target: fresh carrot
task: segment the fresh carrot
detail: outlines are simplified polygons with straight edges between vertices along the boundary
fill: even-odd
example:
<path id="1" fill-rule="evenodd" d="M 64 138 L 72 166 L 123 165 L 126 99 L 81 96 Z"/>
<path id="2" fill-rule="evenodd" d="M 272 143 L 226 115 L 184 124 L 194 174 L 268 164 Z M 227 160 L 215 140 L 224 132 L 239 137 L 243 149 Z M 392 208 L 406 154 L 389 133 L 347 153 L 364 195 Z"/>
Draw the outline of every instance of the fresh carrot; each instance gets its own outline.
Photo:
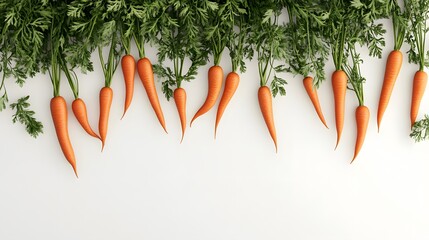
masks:
<path id="1" fill-rule="evenodd" d="M 174 90 L 174 99 L 178 112 L 181 124 L 182 131 L 182 135 L 181 142 L 182 142 L 184 137 L 186 126 L 186 93 L 185 89 L 179 87 Z"/>
<path id="2" fill-rule="evenodd" d="M 223 77 L 223 70 L 219 65 L 215 65 L 211 67 L 210 68 L 208 72 L 208 91 L 206 99 L 204 103 L 196 113 L 191 121 L 190 125 L 192 126 L 193 121 L 199 117 L 200 116 L 208 112 L 215 104 L 221 90 Z"/>
<path id="3" fill-rule="evenodd" d="M 238 87 L 240 80 L 240 76 L 235 72 L 230 72 L 226 77 L 224 90 L 219 104 L 216 117 L 215 128 L 215 139 L 218 125 L 225 110 L 228 104 L 232 98 L 235 92 Z"/>
<path id="4" fill-rule="evenodd" d="M 319 118 L 326 128 L 328 128 L 321 108 L 320 103 L 317 92 L 317 89 L 314 88 L 313 83 L 313 78 L 308 76 L 304 78 L 303 83 L 305 89 L 314 107 Z"/>
<path id="5" fill-rule="evenodd" d="M 100 90 L 99 99 L 100 106 L 99 125 L 99 133 L 101 138 L 102 144 L 102 150 L 104 149 L 105 141 L 107 133 L 108 128 L 108 124 L 110 109 L 113 97 L 113 92 L 111 88 L 109 87 L 104 87 Z"/>
<path id="6" fill-rule="evenodd" d="M 415 73 L 413 84 L 413 88 L 411 104 L 410 118 L 411 120 L 411 127 L 413 126 L 416 120 L 418 113 L 421 101 L 424 94 L 428 79 L 427 73 L 423 71 L 420 70 Z"/>
<path id="7" fill-rule="evenodd" d="M 140 59 L 139 59 L 137 63 L 137 68 L 139 76 L 144 87 L 151 105 L 157 117 L 159 122 L 163 128 L 165 132 L 167 132 L 163 112 L 160 104 L 155 85 L 154 79 L 153 68 L 151 63 L 149 59 L 145 57 Z"/>
<path id="8" fill-rule="evenodd" d="M 72 109 L 75 116 L 78 121 L 82 127 L 87 133 L 93 137 L 100 139 L 100 138 L 92 129 L 89 123 L 88 119 L 86 106 L 84 102 L 81 98 L 76 98 L 72 103 Z"/>
<path id="9" fill-rule="evenodd" d="M 332 78 L 332 85 L 334 97 L 335 107 L 335 118 L 336 122 L 337 140 L 335 149 L 338 146 L 341 136 L 344 124 L 345 99 L 346 92 L 347 88 L 347 76 L 345 72 L 341 70 L 338 70 L 333 73 Z"/>
<path id="10" fill-rule="evenodd" d="M 134 81 L 136 64 L 135 60 L 133 56 L 129 54 L 127 54 L 122 57 L 121 61 L 121 65 L 123 73 L 125 85 L 125 88 L 126 92 L 125 97 L 124 110 L 122 118 L 123 118 L 131 103 L 133 98 L 134 86 Z"/>
<path id="11" fill-rule="evenodd" d="M 275 126 L 274 121 L 273 112 L 272 101 L 272 97 L 270 89 L 266 86 L 261 86 L 258 91 L 258 98 L 260 109 L 272 139 L 273 139 L 275 145 L 276 151 L 277 153 L 277 139 Z"/>
<path id="12" fill-rule="evenodd" d="M 357 132 L 356 139 L 354 156 L 351 162 L 353 162 L 359 153 L 363 145 L 365 138 L 367 130 L 370 114 L 369 110 L 366 106 L 362 105 L 356 108 L 355 114 L 356 120 Z"/>
<path id="13" fill-rule="evenodd" d="M 57 96 L 52 98 L 50 102 L 50 106 L 52 118 L 59 144 L 65 157 L 72 167 L 77 178 L 78 177 L 76 165 L 76 161 L 73 148 L 69 137 L 68 126 L 68 118 L 67 107 L 65 99 L 61 96 Z"/>

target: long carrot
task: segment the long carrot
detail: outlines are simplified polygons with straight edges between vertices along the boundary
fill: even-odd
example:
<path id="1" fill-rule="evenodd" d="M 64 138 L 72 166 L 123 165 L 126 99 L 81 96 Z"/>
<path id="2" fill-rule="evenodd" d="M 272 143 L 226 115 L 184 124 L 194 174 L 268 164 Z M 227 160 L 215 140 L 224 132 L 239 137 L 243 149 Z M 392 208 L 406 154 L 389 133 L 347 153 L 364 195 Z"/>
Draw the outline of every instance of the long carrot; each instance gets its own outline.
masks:
<path id="1" fill-rule="evenodd" d="M 381 122 L 384 114 L 389 102 L 392 92 L 394 86 L 402 65 L 403 57 L 401 51 L 397 50 L 393 50 L 389 55 L 387 59 L 385 71 L 383 84 L 380 95 L 378 107 L 377 120 L 378 129 L 380 128 Z"/>
<path id="2" fill-rule="evenodd" d="M 319 118 L 326 128 L 328 128 L 321 108 L 320 103 L 317 92 L 317 89 L 314 88 L 313 83 L 313 78 L 308 76 L 304 78 L 303 83 L 305 89 L 314 107 Z"/>
<path id="3" fill-rule="evenodd" d="M 354 156 L 351 162 L 353 162 L 359 153 L 363 145 L 365 138 L 367 130 L 370 114 L 369 110 L 366 106 L 362 105 L 357 107 L 355 113 L 357 130 L 357 134 L 356 139 Z"/>
<path id="4" fill-rule="evenodd" d="M 424 94 L 428 79 L 428 76 L 426 72 L 422 71 L 417 71 L 415 74 L 413 82 L 413 88 L 411 104 L 410 118 L 411 120 L 411 127 L 413 126 L 416 120 L 420 106 L 420 104 Z"/>
<path id="5" fill-rule="evenodd" d="M 208 91 L 206 99 L 204 103 L 196 113 L 191 121 L 190 125 L 192 126 L 193 121 L 199 117 L 200 116 L 208 112 L 215 104 L 220 92 L 222 86 L 223 74 L 223 70 L 220 66 L 216 65 L 211 67 L 210 68 L 208 72 Z"/>
<path id="6" fill-rule="evenodd" d="M 163 112 L 160 104 L 155 85 L 154 79 L 153 68 L 151 63 L 149 59 L 145 57 L 140 59 L 139 59 L 137 63 L 137 68 L 139 76 L 144 87 L 151 105 L 157 117 L 159 122 L 163 128 L 165 132 L 167 132 Z"/>
<path id="7" fill-rule="evenodd" d="M 230 72 L 226 77 L 224 90 L 219 104 L 216 117 L 215 128 L 215 139 L 216 137 L 217 127 L 228 104 L 232 98 L 235 92 L 238 87 L 240 80 L 240 76 L 235 72 Z"/>
<path id="8" fill-rule="evenodd" d="M 100 90 L 99 99 L 100 107 L 99 124 L 98 129 L 99 127 L 99 133 L 101 138 L 102 144 L 102 150 L 104 149 L 105 141 L 107 133 L 108 128 L 108 124 L 110 109 L 113 97 L 113 92 L 111 88 L 109 87 L 104 87 Z"/>
<path id="9" fill-rule="evenodd" d="M 76 165 L 76 161 L 73 148 L 69 137 L 68 128 L 68 118 L 67 107 L 66 102 L 62 96 L 57 96 L 52 98 L 50 102 L 50 106 L 52 118 L 59 144 L 65 157 L 72 167 L 77 178 L 78 177 Z"/>
<path id="10" fill-rule="evenodd" d="M 184 137 L 186 126 L 186 93 L 185 89 L 179 87 L 174 90 L 174 99 L 178 112 L 181 124 L 182 131 L 182 135 L 181 142 L 182 142 Z"/>
<path id="11" fill-rule="evenodd" d="M 275 145 L 276 151 L 277 153 L 277 139 L 275 126 L 274 121 L 272 103 L 272 97 L 270 89 L 266 86 L 261 86 L 258 91 L 258 98 L 260 109 L 272 139 Z"/>
<path id="12" fill-rule="evenodd" d="M 347 76 L 345 72 L 341 70 L 338 70 L 333 73 L 332 78 L 332 85 L 334 97 L 335 107 L 335 118 L 336 122 L 337 140 L 335 149 L 338 146 L 341 136 L 344 124 L 345 99 L 346 92 L 347 86 Z"/>
<path id="13" fill-rule="evenodd" d="M 129 54 L 122 56 L 121 63 L 121 65 L 123 73 L 126 93 L 125 91 L 125 97 L 124 110 L 122 118 L 123 118 L 131 103 L 133 98 L 135 72 L 136 64 L 135 60 L 133 56 Z"/>
<path id="14" fill-rule="evenodd" d="M 72 109 L 75 116 L 78 121 L 82 127 L 90 136 L 100 139 L 100 138 L 92 129 L 89 123 L 88 119 L 86 106 L 84 102 L 81 98 L 76 98 L 72 103 Z"/>

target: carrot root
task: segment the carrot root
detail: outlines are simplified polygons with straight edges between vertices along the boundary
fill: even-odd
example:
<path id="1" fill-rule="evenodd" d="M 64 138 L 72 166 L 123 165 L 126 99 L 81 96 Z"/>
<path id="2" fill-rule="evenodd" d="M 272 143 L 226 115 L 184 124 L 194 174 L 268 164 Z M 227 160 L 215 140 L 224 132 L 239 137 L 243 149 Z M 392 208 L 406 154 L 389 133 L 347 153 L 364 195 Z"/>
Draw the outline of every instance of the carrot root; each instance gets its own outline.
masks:
<path id="1" fill-rule="evenodd" d="M 273 141 L 277 152 L 277 139 L 275 126 L 274 121 L 272 102 L 272 97 L 270 89 L 266 86 L 261 86 L 258 91 L 258 100 L 260 107 L 261 112 L 268 129 L 271 137 Z"/>
<path id="2" fill-rule="evenodd" d="M 136 63 L 134 57 L 131 55 L 127 54 L 122 57 L 121 61 L 121 65 L 123 73 L 125 86 L 125 96 L 124 111 L 122 116 L 121 119 L 124 117 L 131 103 L 133 98 L 135 73 Z"/>
<path id="3" fill-rule="evenodd" d="M 345 102 L 345 98 L 347 86 L 347 76 L 344 71 L 340 70 L 338 70 L 333 73 L 332 78 L 332 85 L 334 97 L 335 107 L 335 118 L 336 122 L 337 140 L 335 148 L 335 150 L 338 146 L 341 136 L 344 125 L 344 120 Z"/>
<path id="4" fill-rule="evenodd" d="M 422 99 L 424 94 L 428 79 L 427 73 L 423 71 L 417 71 L 415 74 L 413 82 L 413 88 L 411 104 L 410 116 L 411 124 L 411 129 L 414 124 L 416 120 L 419 110 L 421 102 Z"/>
<path id="5" fill-rule="evenodd" d="M 100 90 L 99 99 L 100 105 L 99 128 L 99 133 L 101 138 L 102 144 L 102 150 L 100 151 L 103 151 L 107 134 L 109 117 L 113 96 L 113 90 L 109 87 L 104 87 Z"/>
<path id="6" fill-rule="evenodd" d="M 303 83 L 305 89 L 310 99 L 319 118 L 326 128 L 328 128 L 328 127 L 321 108 L 320 103 L 317 92 L 313 85 L 313 78 L 308 76 L 304 78 Z"/>
<path id="7" fill-rule="evenodd" d="M 76 98 L 72 103 L 72 110 L 76 118 L 84 130 L 91 136 L 95 138 L 101 139 L 93 130 L 90 125 L 88 119 L 86 106 L 83 100 L 79 98 Z"/>
<path id="8" fill-rule="evenodd" d="M 181 124 L 182 131 L 182 135 L 180 143 L 183 141 L 186 127 L 186 93 L 185 89 L 181 88 L 176 88 L 174 91 L 173 96 L 174 94 L 174 99 L 178 112 Z"/>
<path id="9" fill-rule="evenodd" d="M 357 130 L 357 134 L 356 139 L 354 156 L 351 162 L 351 163 L 355 160 L 361 149 L 363 145 L 365 138 L 367 130 L 370 114 L 369 109 L 365 106 L 358 106 L 355 112 Z"/>

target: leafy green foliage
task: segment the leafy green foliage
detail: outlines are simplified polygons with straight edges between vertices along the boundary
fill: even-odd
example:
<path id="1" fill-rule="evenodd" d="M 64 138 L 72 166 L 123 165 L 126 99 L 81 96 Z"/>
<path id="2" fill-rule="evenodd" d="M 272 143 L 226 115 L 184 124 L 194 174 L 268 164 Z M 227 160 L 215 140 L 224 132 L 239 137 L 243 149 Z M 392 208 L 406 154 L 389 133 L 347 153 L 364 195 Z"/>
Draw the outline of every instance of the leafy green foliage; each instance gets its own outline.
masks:
<path id="1" fill-rule="evenodd" d="M 409 20 L 409 30 L 406 36 L 406 42 L 410 45 L 410 49 L 408 52 L 408 59 L 410 63 L 414 63 L 419 65 L 420 69 L 419 70 L 423 71 L 424 67 L 429 67 L 429 51 L 425 52 L 426 36 L 429 30 L 427 23 L 429 19 L 429 2 L 425 0 L 404 0 L 405 6 L 410 22 Z"/>
<path id="2" fill-rule="evenodd" d="M 11 104 L 10 107 L 14 110 L 16 110 L 16 112 L 13 116 L 13 123 L 19 122 L 24 125 L 26 126 L 26 131 L 32 136 L 36 138 L 39 134 L 43 133 L 43 127 L 42 123 L 38 121 L 34 118 L 35 112 L 31 110 L 27 109 L 30 107 L 30 103 L 28 101 L 30 96 L 26 96 L 17 100 L 17 102 Z"/>
<path id="3" fill-rule="evenodd" d="M 413 126 L 411 131 L 410 136 L 412 138 L 417 142 L 420 142 L 425 140 L 429 140 L 429 115 L 425 115 L 425 117 L 424 118 L 420 120 L 415 122 Z"/>

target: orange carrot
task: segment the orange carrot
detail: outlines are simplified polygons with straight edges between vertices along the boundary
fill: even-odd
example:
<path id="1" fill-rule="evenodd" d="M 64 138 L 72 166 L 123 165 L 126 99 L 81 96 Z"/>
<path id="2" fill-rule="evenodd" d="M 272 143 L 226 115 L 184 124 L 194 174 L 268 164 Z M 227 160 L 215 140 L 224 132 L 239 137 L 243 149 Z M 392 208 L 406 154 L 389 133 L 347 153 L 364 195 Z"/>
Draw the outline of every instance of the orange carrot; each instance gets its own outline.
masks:
<path id="1" fill-rule="evenodd" d="M 121 65 L 123 73 L 125 85 L 125 88 L 126 92 L 125 97 L 124 110 L 122 118 L 123 118 L 132 101 L 133 97 L 134 87 L 134 82 L 136 63 L 134 57 L 131 55 L 127 54 L 122 57 L 121 61 Z"/>
<path id="2" fill-rule="evenodd" d="M 159 122 L 163 128 L 165 132 L 167 132 L 165 124 L 165 121 L 162 109 L 160 104 L 155 85 L 152 65 L 149 59 L 145 57 L 138 60 L 137 64 L 137 68 L 139 76 L 144 87 L 151 105 L 157 117 Z"/>
<path id="3" fill-rule="evenodd" d="M 50 106 L 52 118 L 59 144 L 65 157 L 72 167 L 77 178 L 78 176 L 76 166 L 76 161 L 73 148 L 69 137 L 68 128 L 68 118 L 67 107 L 66 102 L 63 97 L 59 96 L 55 96 L 57 97 L 52 98 L 50 102 Z"/>
<path id="4" fill-rule="evenodd" d="M 313 78 L 308 76 L 304 78 L 303 83 L 303 84 L 308 95 L 314 107 L 319 118 L 326 128 L 328 128 L 323 114 L 322 111 L 319 100 L 317 92 L 317 89 L 314 88 L 313 83 Z"/>
<path id="5" fill-rule="evenodd" d="M 335 149 L 338 146 L 341 136 L 344 124 L 345 99 L 346 92 L 347 86 L 347 76 L 343 70 L 338 70 L 333 73 L 332 78 L 332 85 L 334 97 L 335 107 L 335 118 L 336 122 L 337 140 Z"/>
<path id="6" fill-rule="evenodd" d="M 86 106 L 83 100 L 79 98 L 76 98 L 72 103 L 72 109 L 75 116 L 78 121 L 82 127 L 87 133 L 93 137 L 100 139 L 100 138 L 92 129 L 89 123 L 87 115 L 87 111 Z"/>
<path id="7" fill-rule="evenodd" d="M 105 141 L 107 133 L 108 128 L 108 124 L 110 109 L 113 97 L 113 92 L 111 88 L 109 87 L 104 87 L 100 90 L 99 99 L 100 105 L 99 126 L 98 125 L 100 135 L 102 142 L 102 150 L 104 149 Z"/>
<path id="8" fill-rule="evenodd" d="M 199 117 L 200 116 L 208 112 L 215 104 L 220 92 L 222 86 L 223 74 L 223 70 L 220 66 L 216 65 L 215 65 L 211 67 L 210 68 L 208 72 L 208 91 L 206 99 L 204 103 L 196 113 L 191 121 L 190 125 L 192 126 L 193 121 Z"/>
<path id="9" fill-rule="evenodd" d="M 362 148 L 364 142 L 370 116 L 370 114 L 369 109 L 365 106 L 362 105 L 357 107 L 355 113 L 357 130 L 357 134 L 356 139 L 354 156 L 351 162 L 353 162 Z"/>
<path id="10" fill-rule="evenodd" d="M 215 128 L 215 139 L 218 125 L 225 110 L 228 104 L 233 96 L 235 92 L 238 87 L 240 80 L 240 76 L 235 72 L 230 72 L 226 77 L 224 90 L 219 104 L 216 117 Z"/>
<path id="11" fill-rule="evenodd" d="M 377 119 L 378 130 L 379 129 L 384 114 L 389 102 L 392 92 L 394 86 L 402 65 L 403 56 L 400 50 L 392 50 L 387 59 L 385 71 L 383 84 L 380 95 L 378 108 Z"/>
<path id="12" fill-rule="evenodd" d="M 272 139 L 273 139 L 275 145 L 276 151 L 277 153 L 277 142 L 276 131 L 274 121 L 272 103 L 272 97 L 270 89 L 266 86 L 261 86 L 258 91 L 258 99 L 262 115 L 266 124 Z"/>
<path id="13" fill-rule="evenodd" d="M 423 71 L 417 71 L 415 74 L 413 84 L 413 88 L 411 106 L 410 116 L 411 122 L 411 127 L 413 126 L 416 120 L 418 113 L 421 101 L 424 94 L 428 79 L 427 73 Z"/>
<path id="14" fill-rule="evenodd" d="M 182 135 L 181 142 L 182 142 L 184 137 L 186 126 L 186 93 L 185 89 L 179 87 L 174 90 L 174 99 L 178 112 L 180 118 L 182 131 Z"/>

